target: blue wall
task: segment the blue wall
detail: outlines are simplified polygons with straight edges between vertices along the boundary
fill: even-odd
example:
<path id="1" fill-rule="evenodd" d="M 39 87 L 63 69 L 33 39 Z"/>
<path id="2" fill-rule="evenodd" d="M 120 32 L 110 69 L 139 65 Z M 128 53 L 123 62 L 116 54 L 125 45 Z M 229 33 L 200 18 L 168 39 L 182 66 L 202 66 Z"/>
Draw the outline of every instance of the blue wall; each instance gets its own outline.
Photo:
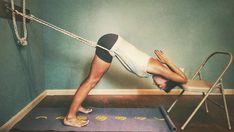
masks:
<path id="1" fill-rule="evenodd" d="M 17 44 L 16 40 L 12 26 L 12 20 L 0 18 L 0 40 L 1 44 L 0 51 L 0 95 L 1 99 L 0 100 L 0 126 L 1 126 L 26 105 L 30 102 L 39 94 L 43 91 L 45 87 L 44 74 L 44 52 L 43 45 L 42 30 L 39 26 L 32 23 L 27 24 L 28 34 L 28 46 L 22 47 Z M 27 2 L 27 8 L 30 8 L 31 11 L 40 16 L 40 6 L 39 8 L 40 3 L 34 0 Z M 20 28 L 21 22 L 18 22 Z M 19 5 L 19 3 L 15 3 Z"/>
<path id="2" fill-rule="evenodd" d="M 163 49 L 173 61 L 180 67 L 184 68 L 187 75 L 191 77 L 197 67 L 205 57 L 212 52 L 218 50 L 228 50 L 234 54 L 234 7 L 234 2 L 230 0 L 226 1 L 214 0 L 205 0 L 201 1 L 195 0 L 181 0 L 179 1 L 171 0 L 92 0 L 59 0 L 43 0 L 43 18 L 56 25 L 94 41 L 97 41 L 99 37 L 106 33 L 116 33 L 121 35 L 141 50 L 153 56 L 153 49 Z M 76 88 L 87 75 L 90 67 L 90 63 L 94 54 L 94 49 L 83 45 L 79 42 L 50 29 L 46 29 L 44 36 L 45 40 L 45 64 L 46 88 L 53 89 Z M 140 79 L 126 71 L 116 59 L 115 59 L 111 68 L 96 88 L 156 88 L 152 84 L 151 79 Z M 232 81 L 234 69 L 233 66 L 225 77 L 225 87 L 234 89 Z M 215 65 L 208 68 L 212 71 L 216 70 Z M 214 77 L 210 72 L 205 76 Z"/>

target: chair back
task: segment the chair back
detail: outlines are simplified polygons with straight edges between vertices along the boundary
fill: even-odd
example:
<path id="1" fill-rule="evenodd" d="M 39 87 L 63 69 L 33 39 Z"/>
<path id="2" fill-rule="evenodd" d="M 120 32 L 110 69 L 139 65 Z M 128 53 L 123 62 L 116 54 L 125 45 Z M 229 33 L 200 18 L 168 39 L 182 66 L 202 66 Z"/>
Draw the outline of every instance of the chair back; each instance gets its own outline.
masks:
<path id="1" fill-rule="evenodd" d="M 230 52 L 226 51 L 218 51 L 214 52 L 211 54 L 204 60 L 196 71 L 192 78 L 193 81 L 198 75 L 200 78 L 201 71 L 211 58 L 214 58 L 214 56 L 223 55 L 221 56 L 227 57 L 227 61 L 222 70 L 218 75 L 218 77 L 214 83 L 215 84 L 216 84 L 220 81 L 221 81 L 223 76 L 227 70 L 230 66 L 232 62 L 233 58 L 232 54 Z"/>

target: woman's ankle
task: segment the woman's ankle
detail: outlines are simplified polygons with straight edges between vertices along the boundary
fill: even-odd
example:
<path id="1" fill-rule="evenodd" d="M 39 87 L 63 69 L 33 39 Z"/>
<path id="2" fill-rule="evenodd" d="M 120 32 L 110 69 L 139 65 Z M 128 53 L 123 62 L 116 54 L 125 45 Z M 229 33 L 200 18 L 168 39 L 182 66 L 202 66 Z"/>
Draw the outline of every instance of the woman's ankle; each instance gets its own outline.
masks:
<path id="1" fill-rule="evenodd" d="M 68 114 L 68 115 L 64 117 L 67 119 L 77 118 L 76 117 L 76 115 L 72 115 Z"/>

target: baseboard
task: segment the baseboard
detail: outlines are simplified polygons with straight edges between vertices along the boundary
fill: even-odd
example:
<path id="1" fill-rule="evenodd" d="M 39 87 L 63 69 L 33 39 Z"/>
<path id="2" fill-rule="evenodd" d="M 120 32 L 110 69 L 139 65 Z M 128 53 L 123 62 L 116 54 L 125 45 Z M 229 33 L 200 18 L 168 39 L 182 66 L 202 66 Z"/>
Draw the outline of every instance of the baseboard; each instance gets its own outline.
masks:
<path id="1" fill-rule="evenodd" d="M 177 95 L 182 91 L 179 89 L 175 89 L 170 92 L 171 93 L 166 93 L 162 90 L 158 89 L 94 89 L 88 94 L 91 95 Z M 76 91 L 76 89 L 50 89 L 46 90 L 47 95 L 51 96 L 56 95 L 74 95 Z M 226 95 L 234 95 L 234 89 L 225 89 L 224 91 Z M 201 93 L 187 92 L 187 91 L 183 94 L 186 95 L 201 95 Z M 215 93 L 211 94 L 214 95 L 219 95 L 221 94 Z"/>
<path id="2" fill-rule="evenodd" d="M 40 100 L 43 100 L 47 95 L 46 91 L 44 91 L 39 95 L 31 102 L 27 105 L 14 116 L 9 120 L 2 126 L 0 128 L 0 132 L 6 132 L 10 131 L 11 128 L 26 115 L 39 103 L 42 101 Z"/>

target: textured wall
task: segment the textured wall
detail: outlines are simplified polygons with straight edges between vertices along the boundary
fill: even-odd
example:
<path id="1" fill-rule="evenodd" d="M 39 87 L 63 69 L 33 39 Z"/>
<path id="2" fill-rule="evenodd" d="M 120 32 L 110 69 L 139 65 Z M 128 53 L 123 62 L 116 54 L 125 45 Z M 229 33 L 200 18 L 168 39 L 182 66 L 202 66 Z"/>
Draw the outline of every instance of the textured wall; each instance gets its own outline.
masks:
<path id="1" fill-rule="evenodd" d="M 191 77 L 196 68 L 207 55 L 212 52 L 218 50 L 228 50 L 234 53 L 234 2 L 230 0 L 226 1 L 214 0 L 205 0 L 201 1 L 195 0 L 182 0 L 178 1 L 172 0 L 83 0 L 43 0 L 43 18 L 56 25 L 94 41 L 97 41 L 99 37 L 106 33 L 116 33 L 121 35 L 141 50 L 153 56 L 153 49 L 163 49 L 173 61 L 180 67 L 184 68 L 187 75 Z M 90 67 L 90 63 L 94 54 L 94 49 L 83 45 L 79 42 L 47 28 L 44 35 L 45 39 L 45 62 L 46 88 L 55 89 L 62 88 L 76 88 L 82 81 L 86 77 Z M 116 59 L 112 66 L 96 88 L 156 88 L 152 84 L 151 79 L 140 79 L 129 73 L 122 67 Z M 225 86 L 229 88 L 233 88 L 232 78 L 233 78 L 234 69 L 233 67 L 225 77 Z M 210 71 L 204 76 L 213 77 Z M 210 66 L 211 71 L 216 71 L 215 66 Z"/>
<path id="2" fill-rule="evenodd" d="M 39 94 L 44 90 L 45 81 L 44 80 L 44 61 L 43 48 L 42 29 L 33 23 L 27 24 L 28 34 L 28 46 L 21 47 L 17 44 L 16 40 L 12 26 L 12 20 L 0 18 L 0 45 L 1 43 L 0 52 L 0 98 L 1 96 L 0 103 L 0 126 L 4 124 L 7 121 L 20 110 L 31 101 Z M 27 7 L 34 13 L 39 15 L 40 10 L 38 8 L 39 3 L 34 0 L 27 2 Z M 21 24 L 19 21 L 19 30 Z M 15 3 L 19 5 L 19 3 Z"/>

